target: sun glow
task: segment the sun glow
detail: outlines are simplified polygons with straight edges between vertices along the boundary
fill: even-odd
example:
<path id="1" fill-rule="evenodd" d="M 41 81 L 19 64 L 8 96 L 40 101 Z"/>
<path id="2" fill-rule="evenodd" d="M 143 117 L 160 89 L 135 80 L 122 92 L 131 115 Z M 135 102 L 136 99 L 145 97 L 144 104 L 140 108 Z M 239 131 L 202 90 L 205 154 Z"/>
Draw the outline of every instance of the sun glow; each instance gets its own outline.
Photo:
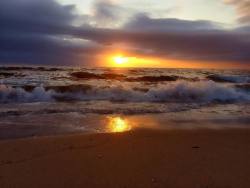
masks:
<path id="1" fill-rule="evenodd" d="M 110 53 L 105 53 L 99 56 L 100 66 L 110 67 L 119 68 L 211 68 L 215 67 L 215 64 L 210 62 L 203 62 L 191 60 L 185 60 L 187 61 L 173 59 L 169 59 L 157 57 L 143 56 L 134 54 L 130 54 L 126 52 L 108 52 Z M 229 64 L 227 63 L 219 62 L 220 67 L 217 65 L 218 68 L 227 66 Z M 232 66 L 229 67 L 233 67 L 233 64 Z"/>
<path id="2" fill-rule="evenodd" d="M 115 56 L 110 56 L 111 58 L 106 62 L 108 62 L 108 66 L 113 67 L 123 68 L 130 67 L 136 67 L 140 66 L 141 62 L 142 64 L 142 59 L 136 58 L 138 57 L 130 56 L 117 55 Z"/>
<path id="3" fill-rule="evenodd" d="M 121 56 L 117 56 L 113 57 L 113 62 L 117 65 L 123 65 L 129 62 L 129 58 Z"/>
<path id="4" fill-rule="evenodd" d="M 157 59 L 155 59 L 147 57 L 148 58 L 137 56 L 139 57 L 132 55 L 127 56 L 119 54 L 117 55 L 116 55 L 108 54 L 110 55 L 106 55 L 106 66 L 110 67 L 125 68 L 143 67 L 160 67 L 161 63 L 162 62 Z"/>
<path id="5" fill-rule="evenodd" d="M 108 128 L 110 132 L 118 133 L 121 132 L 125 132 L 131 130 L 131 126 L 128 121 L 120 117 L 110 117 L 109 119 L 109 123 Z"/>

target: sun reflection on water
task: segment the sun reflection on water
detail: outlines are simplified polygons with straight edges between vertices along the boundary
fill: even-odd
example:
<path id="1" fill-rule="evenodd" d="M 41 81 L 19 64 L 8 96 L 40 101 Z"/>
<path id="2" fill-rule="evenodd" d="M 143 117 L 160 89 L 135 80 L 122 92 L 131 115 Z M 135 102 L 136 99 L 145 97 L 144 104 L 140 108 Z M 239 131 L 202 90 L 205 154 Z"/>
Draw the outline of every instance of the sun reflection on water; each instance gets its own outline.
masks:
<path id="1" fill-rule="evenodd" d="M 121 117 L 109 117 L 109 121 L 108 128 L 110 132 L 112 132 L 116 133 L 130 131 L 132 129 L 131 125 L 128 120 L 125 119 Z"/>

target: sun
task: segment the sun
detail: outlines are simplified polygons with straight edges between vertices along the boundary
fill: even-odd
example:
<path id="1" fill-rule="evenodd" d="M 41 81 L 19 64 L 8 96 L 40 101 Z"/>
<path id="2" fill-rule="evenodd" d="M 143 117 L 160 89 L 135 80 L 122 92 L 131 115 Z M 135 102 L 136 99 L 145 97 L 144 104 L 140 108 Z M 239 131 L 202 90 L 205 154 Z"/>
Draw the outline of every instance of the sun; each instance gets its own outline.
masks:
<path id="1" fill-rule="evenodd" d="M 119 65 L 124 65 L 129 62 L 129 58 L 121 56 L 115 56 L 114 58 L 113 56 L 113 61 L 116 65 L 121 66 Z"/>

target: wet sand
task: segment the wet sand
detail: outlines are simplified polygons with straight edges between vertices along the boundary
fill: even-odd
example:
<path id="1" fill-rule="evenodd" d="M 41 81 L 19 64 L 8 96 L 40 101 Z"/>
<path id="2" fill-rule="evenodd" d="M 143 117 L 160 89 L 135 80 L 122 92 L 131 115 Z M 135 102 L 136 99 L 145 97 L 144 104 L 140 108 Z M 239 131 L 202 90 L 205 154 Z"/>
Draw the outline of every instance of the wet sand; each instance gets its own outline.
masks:
<path id="1" fill-rule="evenodd" d="M 123 133 L 115 134 L 76 135 L 66 136 L 33 138 L 8 141 L 0 141 L 0 187 L 3 188 L 15 187 L 20 188 L 63 188 L 61 187 L 70 188 L 91 188 L 100 187 L 135 188 L 139 187 L 144 188 L 154 187 L 171 188 L 250 188 L 250 130 L 235 130 L 185 130 L 171 131 L 149 130 L 140 130 Z"/>

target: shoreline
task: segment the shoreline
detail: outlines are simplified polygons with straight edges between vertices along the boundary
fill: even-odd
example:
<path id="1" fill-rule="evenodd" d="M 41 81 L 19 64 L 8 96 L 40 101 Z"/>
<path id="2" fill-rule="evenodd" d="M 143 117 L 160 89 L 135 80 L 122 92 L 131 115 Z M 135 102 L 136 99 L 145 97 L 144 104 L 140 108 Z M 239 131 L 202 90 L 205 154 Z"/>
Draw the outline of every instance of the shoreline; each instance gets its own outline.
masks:
<path id="1" fill-rule="evenodd" d="M 155 130 L 143 129 L 120 133 L 81 134 L 39 137 L 0 141 L 0 188 L 15 187 L 73 187 L 168 187 L 180 188 L 221 187 L 250 187 L 249 177 L 250 171 L 250 129 L 192 130 Z"/>

